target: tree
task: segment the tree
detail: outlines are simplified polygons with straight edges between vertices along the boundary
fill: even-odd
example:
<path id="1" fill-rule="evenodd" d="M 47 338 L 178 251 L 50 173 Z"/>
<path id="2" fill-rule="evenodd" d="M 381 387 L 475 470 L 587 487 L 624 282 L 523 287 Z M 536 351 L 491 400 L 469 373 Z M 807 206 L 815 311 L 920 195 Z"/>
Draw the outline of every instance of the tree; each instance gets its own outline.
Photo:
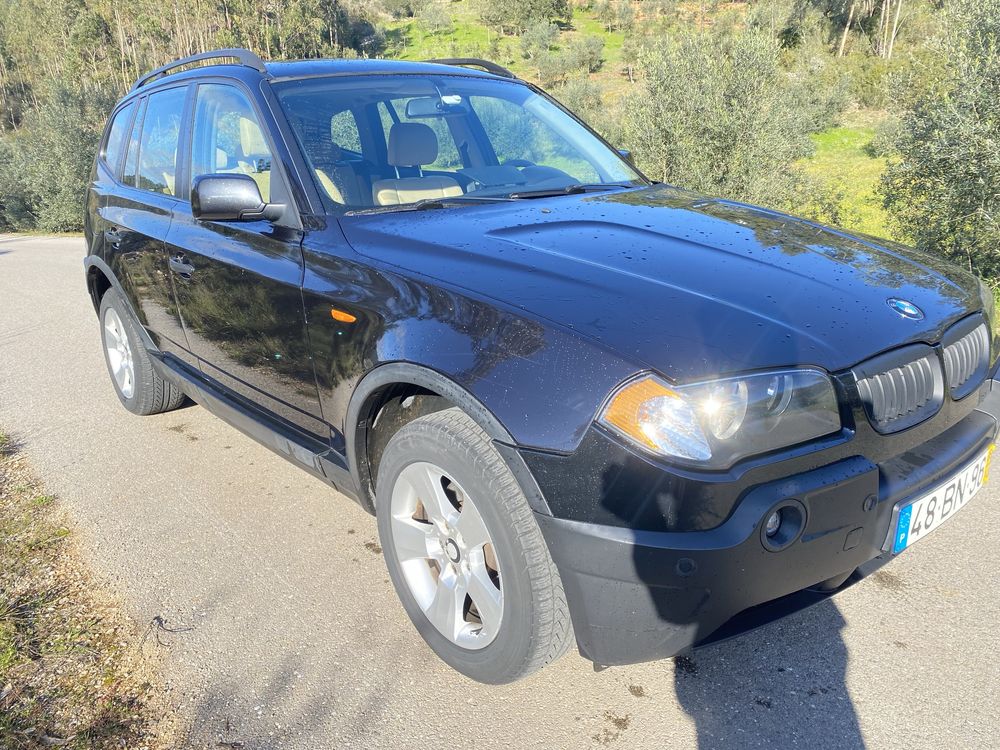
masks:
<path id="1" fill-rule="evenodd" d="M 555 45 L 559 35 L 558 26 L 547 21 L 531 25 L 522 35 L 520 39 L 521 54 L 527 59 L 534 60 L 544 55 Z"/>
<path id="2" fill-rule="evenodd" d="M 895 145 L 898 155 L 884 175 L 882 189 L 887 207 L 918 248 L 958 261 L 974 272 L 995 282 L 1000 282 L 1000 109 L 996 106 L 1000 98 L 1000 0 L 954 0 L 946 12 L 945 28 L 934 46 L 944 65 L 909 106 L 897 131 Z"/>
<path id="3" fill-rule="evenodd" d="M 572 16 L 568 0 L 479 0 L 479 15 L 484 24 L 503 33 L 521 33 L 533 24 L 552 21 L 568 23 Z"/>
<path id="4" fill-rule="evenodd" d="M 721 40 L 707 32 L 690 32 L 656 41 L 639 53 L 639 77 L 635 89 L 625 97 L 622 117 L 623 143 L 632 150 L 640 167 L 653 178 L 707 193 L 772 206 L 787 206 L 801 187 L 802 178 L 792 164 L 811 152 L 811 115 L 797 98 L 780 63 L 782 51 L 775 37 L 757 28 Z"/>

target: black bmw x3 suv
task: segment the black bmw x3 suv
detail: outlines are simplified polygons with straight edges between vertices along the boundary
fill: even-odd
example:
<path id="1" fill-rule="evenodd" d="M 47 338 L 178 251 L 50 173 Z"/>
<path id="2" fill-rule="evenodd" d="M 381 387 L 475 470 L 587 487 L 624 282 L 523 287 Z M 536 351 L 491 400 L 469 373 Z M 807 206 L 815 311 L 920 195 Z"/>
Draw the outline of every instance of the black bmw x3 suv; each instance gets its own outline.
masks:
<path id="1" fill-rule="evenodd" d="M 86 283 L 98 314 L 109 372 L 123 406 L 143 416 L 176 408 L 187 396 L 359 503 L 376 516 L 386 564 L 404 608 L 431 649 L 454 668 L 479 681 L 514 681 L 558 657 L 573 641 L 594 664 L 611 665 L 665 657 L 745 631 L 827 598 L 878 568 L 958 512 L 986 480 L 1000 400 L 994 381 L 993 295 L 975 277 L 932 256 L 753 206 L 705 197 L 647 180 L 618 152 L 546 94 L 490 62 L 462 59 L 421 63 L 330 60 L 266 63 L 245 50 L 222 50 L 179 61 L 143 77 L 113 110 L 86 197 Z"/>

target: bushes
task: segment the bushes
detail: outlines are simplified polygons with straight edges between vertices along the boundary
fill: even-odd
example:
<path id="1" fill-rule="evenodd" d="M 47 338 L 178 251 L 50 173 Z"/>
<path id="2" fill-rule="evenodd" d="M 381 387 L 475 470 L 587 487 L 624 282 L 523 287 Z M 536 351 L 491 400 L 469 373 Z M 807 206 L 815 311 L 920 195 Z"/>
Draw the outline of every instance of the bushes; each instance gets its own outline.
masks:
<path id="1" fill-rule="evenodd" d="M 1000 0 L 953 0 L 948 12 L 945 30 L 935 47 L 946 65 L 910 103 L 896 132 L 895 149 L 899 152 L 882 180 L 886 206 L 920 248 L 949 257 L 997 284 L 1000 280 L 1000 108 Z"/>
<path id="2" fill-rule="evenodd" d="M 10 229 L 39 229 L 45 231 L 75 231 L 82 225 L 83 191 L 96 151 L 106 113 L 113 105 L 113 98 L 100 92 L 83 93 L 63 81 L 52 86 L 41 107 L 26 118 L 23 128 L 13 136 L 0 141 L 0 220 Z"/>
<path id="3" fill-rule="evenodd" d="M 479 0 L 479 17 L 485 25 L 502 33 L 520 33 L 534 24 L 554 21 L 568 23 L 572 16 L 568 0 Z"/>
<path id="4" fill-rule="evenodd" d="M 624 144 L 631 148 L 638 164 L 651 178 L 684 186 L 700 192 L 778 207 L 789 206 L 802 190 L 803 177 L 792 166 L 795 161 L 811 153 L 812 147 L 808 134 L 814 129 L 818 118 L 781 65 L 781 47 L 775 37 L 757 28 L 720 39 L 707 33 L 689 32 L 658 40 L 639 54 L 640 81 L 624 101 L 622 120 Z"/>

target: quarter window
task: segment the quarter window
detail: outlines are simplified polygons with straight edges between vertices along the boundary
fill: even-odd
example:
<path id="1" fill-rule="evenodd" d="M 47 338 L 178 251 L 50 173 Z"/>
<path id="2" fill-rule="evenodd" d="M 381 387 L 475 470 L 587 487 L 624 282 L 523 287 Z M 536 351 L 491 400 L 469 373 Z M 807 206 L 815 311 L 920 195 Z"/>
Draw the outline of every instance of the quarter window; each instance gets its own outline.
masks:
<path id="1" fill-rule="evenodd" d="M 153 93 L 148 98 L 139 147 L 139 161 L 138 188 L 169 195 L 176 195 L 176 166 L 180 129 L 187 88 L 181 87 Z"/>
<path id="2" fill-rule="evenodd" d="M 112 171 L 116 171 L 125 145 L 132 114 L 135 108 L 134 100 L 121 109 L 115 114 L 108 132 L 107 138 L 101 153 L 102 159 L 111 167 Z"/>
<path id="3" fill-rule="evenodd" d="M 198 89 L 192 148 L 191 178 L 208 174 L 247 174 L 257 183 L 263 201 L 271 202 L 271 154 L 258 119 L 247 97 L 237 88 L 222 84 L 203 84 Z"/>
<path id="4" fill-rule="evenodd" d="M 137 181 L 138 163 L 138 153 L 142 122 L 145 109 L 145 100 L 143 100 L 134 121 L 129 138 L 122 180 L 124 184 L 134 187 Z"/>

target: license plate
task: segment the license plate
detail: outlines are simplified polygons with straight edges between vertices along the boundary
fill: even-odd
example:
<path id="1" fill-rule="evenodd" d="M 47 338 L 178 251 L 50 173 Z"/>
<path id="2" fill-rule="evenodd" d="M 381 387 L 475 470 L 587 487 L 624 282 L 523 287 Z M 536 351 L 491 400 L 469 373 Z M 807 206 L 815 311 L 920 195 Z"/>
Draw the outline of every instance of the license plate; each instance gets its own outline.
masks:
<path id="1" fill-rule="evenodd" d="M 990 447 L 948 480 L 930 492 L 899 508 L 892 553 L 897 554 L 926 536 L 952 517 L 970 501 L 987 480 L 990 460 L 994 447 Z"/>

